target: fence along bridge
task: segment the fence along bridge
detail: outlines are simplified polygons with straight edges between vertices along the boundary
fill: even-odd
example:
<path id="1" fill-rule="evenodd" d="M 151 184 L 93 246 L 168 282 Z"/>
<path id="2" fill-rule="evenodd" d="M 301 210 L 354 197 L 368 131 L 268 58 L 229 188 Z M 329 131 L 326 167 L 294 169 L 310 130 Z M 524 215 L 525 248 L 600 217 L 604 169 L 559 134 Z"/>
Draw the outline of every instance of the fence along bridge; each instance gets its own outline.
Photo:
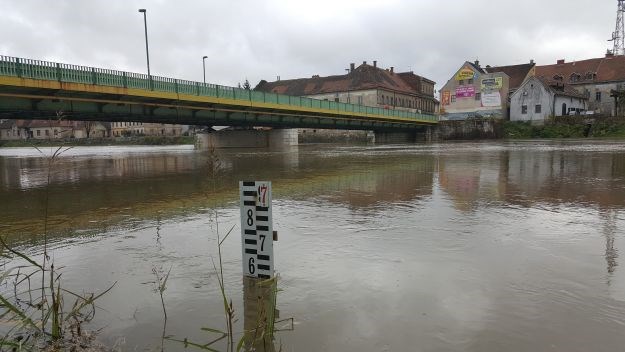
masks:
<path id="1" fill-rule="evenodd" d="M 255 126 L 294 128 L 362 129 L 369 130 L 415 130 L 438 123 L 435 115 L 349 104 L 269 93 L 178 79 L 83 66 L 4 56 L 0 56 L 0 118 L 12 118 L 35 119 L 56 116 L 56 112 L 62 111 L 65 118 L 76 120 L 124 121 L 198 125 Z"/>

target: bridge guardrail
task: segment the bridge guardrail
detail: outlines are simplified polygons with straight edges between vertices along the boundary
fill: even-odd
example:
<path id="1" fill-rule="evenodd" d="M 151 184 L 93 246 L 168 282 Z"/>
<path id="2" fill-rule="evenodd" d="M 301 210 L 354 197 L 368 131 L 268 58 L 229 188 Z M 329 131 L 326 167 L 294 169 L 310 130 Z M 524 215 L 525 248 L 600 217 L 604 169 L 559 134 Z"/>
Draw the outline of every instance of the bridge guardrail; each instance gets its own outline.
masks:
<path id="1" fill-rule="evenodd" d="M 191 95 L 206 96 L 263 103 L 270 103 L 289 106 L 309 108 L 342 112 L 347 112 L 413 119 L 417 121 L 438 122 L 437 117 L 433 115 L 400 110 L 382 108 L 351 104 L 271 93 L 245 90 L 245 89 L 157 76 L 77 65 L 59 63 L 0 55 L 0 75 L 36 79 L 78 83 L 168 92 Z"/>

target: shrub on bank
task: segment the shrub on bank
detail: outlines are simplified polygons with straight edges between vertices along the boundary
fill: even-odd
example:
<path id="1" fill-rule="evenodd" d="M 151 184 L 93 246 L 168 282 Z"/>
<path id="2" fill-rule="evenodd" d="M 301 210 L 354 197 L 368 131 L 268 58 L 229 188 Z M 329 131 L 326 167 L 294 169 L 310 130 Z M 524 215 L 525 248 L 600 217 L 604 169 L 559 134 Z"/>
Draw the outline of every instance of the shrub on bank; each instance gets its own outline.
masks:
<path id="1" fill-rule="evenodd" d="M 506 121 L 503 126 L 504 132 L 504 138 L 513 139 L 555 138 L 583 138 L 588 137 L 611 138 L 625 138 L 625 119 L 621 118 L 615 118 L 613 119 L 605 119 L 597 121 L 589 122 L 587 120 L 547 122 L 543 125 L 533 125 L 528 121 Z"/>

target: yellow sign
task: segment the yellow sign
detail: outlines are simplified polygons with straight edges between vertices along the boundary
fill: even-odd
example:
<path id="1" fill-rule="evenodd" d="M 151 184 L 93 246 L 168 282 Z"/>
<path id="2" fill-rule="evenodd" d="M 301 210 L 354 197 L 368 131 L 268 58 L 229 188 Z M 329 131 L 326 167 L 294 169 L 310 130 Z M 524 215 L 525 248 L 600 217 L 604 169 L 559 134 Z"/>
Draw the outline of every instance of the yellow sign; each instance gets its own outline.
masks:
<path id="1" fill-rule="evenodd" d="M 488 90 L 497 90 L 502 88 L 503 82 L 503 78 L 501 77 L 495 77 L 493 78 L 486 78 L 481 80 L 481 90 L 485 91 Z"/>
<path id="2" fill-rule="evenodd" d="M 463 68 L 456 74 L 455 79 L 458 80 L 463 80 L 470 79 L 474 78 L 475 74 L 473 70 L 467 68 Z"/>

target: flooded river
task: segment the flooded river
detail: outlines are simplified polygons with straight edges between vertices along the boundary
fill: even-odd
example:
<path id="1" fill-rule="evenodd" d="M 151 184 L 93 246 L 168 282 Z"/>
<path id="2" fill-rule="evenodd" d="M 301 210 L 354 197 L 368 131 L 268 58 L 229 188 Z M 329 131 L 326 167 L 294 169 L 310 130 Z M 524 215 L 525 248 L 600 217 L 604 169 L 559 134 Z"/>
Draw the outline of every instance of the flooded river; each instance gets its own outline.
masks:
<path id="1" fill-rule="evenodd" d="M 16 247 L 30 254 L 41 254 L 45 198 L 49 196 L 50 253 L 68 288 L 80 292 L 101 292 L 117 281 L 113 289 L 99 300 L 97 313 L 89 328 L 101 329 L 99 340 L 126 350 L 160 350 L 163 321 L 160 297 L 155 291 L 153 270 L 171 272 L 164 295 L 168 318 L 166 335 L 204 344 L 215 336 L 200 328 L 225 329 L 221 296 L 211 258 L 217 258 L 217 229 L 222 235 L 235 226 L 222 248 L 225 289 L 235 308 L 235 332 L 242 332 L 246 307 L 241 268 L 238 195 L 238 180 L 272 180 L 274 228 L 280 235 L 274 246 L 275 267 L 279 275 L 277 302 L 280 319 L 295 318 L 294 330 L 277 332 L 274 350 L 297 351 L 623 351 L 625 344 L 625 267 L 620 249 L 625 247 L 625 142 L 587 140 L 432 144 L 400 146 L 302 146 L 287 150 L 226 150 L 213 155 L 183 147 L 76 147 L 62 154 L 52 171 L 47 189 L 47 160 L 35 149 L 0 149 L 0 232 Z M 183 344 L 165 340 L 165 351 L 184 350 Z"/>

